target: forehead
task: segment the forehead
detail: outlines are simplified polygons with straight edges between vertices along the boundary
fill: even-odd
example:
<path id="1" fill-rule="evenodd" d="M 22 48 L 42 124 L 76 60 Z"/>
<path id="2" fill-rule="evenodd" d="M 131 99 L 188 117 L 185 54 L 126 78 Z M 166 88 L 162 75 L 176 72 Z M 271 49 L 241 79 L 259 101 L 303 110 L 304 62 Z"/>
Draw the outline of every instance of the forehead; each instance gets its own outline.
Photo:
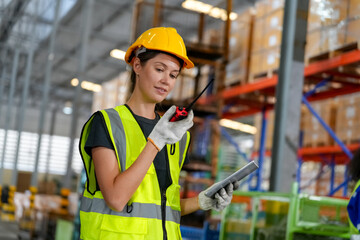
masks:
<path id="1" fill-rule="evenodd" d="M 154 63 L 157 63 L 165 65 L 170 68 L 176 68 L 174 69 L 179 70 L 180 68 L 180 64 L 178 60 L 174 57 L 170 55 L 162 53 L 159 53 L 153 58 L 148 61 L 150 61 Z"/>

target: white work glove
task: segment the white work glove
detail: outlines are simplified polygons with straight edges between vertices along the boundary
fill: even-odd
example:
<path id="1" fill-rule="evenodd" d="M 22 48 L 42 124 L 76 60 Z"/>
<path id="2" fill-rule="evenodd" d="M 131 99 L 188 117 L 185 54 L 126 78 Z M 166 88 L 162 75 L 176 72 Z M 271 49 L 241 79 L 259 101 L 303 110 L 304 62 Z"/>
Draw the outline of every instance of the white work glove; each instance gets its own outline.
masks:
<path id="1" fill-rule="evenodd" d="M 205 210 L 214 209 L 212 210 L 220 211 L 222 210 L 231 203 L 234 187 L 235 184 L 237 188 L 239 186 L 238 182 L 234 184 L 234 185 L 230 183 L 226 187 L 221 189 L 215 194 L 214 198 L 207 197 L 205 194 L 206 190 L 203 191 L 199 193 L 198 200 L 200 209 Z"/>
<path id="2" fill-rule="evenodd" d="M 171 108 L 169 108 L 155 126 L 148 138 L 155 145 L 159 151 L 167 144 L 172 144 L 178 142 L 186 132 L 190 128 L 193 126 L 193 111 L 191 110 L 186 118 L 179 121 L 174 122 L 170 122 L 170 120 L 174 114 L 176 110 L 176 106 L 173 105 Z"/>

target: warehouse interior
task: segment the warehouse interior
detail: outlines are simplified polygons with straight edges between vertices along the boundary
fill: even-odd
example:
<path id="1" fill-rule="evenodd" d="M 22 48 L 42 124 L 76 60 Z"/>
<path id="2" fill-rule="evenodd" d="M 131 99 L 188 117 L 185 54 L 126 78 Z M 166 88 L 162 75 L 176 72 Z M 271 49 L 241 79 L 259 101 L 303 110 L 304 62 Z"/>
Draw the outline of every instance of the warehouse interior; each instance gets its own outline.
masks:
<path id="1" fill-rule="evenodd" d="M 159 106 L 158 111 L 162 114 L 173 105 L 187 106 L 202 93 L 192 108 L 195 115 L 188 152 L 189 162 L 181 169 L 179 182 L 181 198 L 190 198 L 254 160 L 260 168 L 241 180 L 239 188 L 234 192 L 231 204 L 220 212 L 199 210 L 181 218 L 180 230 L 183 240 L 210 240 L 345 239 L 352 239 L 347 208 L 357 181 L 348 175 L 350 162 L 360 160 L 353 157 L 360 146 L 360 5 L 358 0 L 138 0 L 0 0 L 0 239 L 80 239 L 79 205 L 87 178 L 79 149 L 79 141 L 83 125 L 97 111 L 125 104 L 130 94 L 130 67 L 124 60 L 125 51 L 145 31 L 153 27 L 174 27 L 183 38 L 189 59 L 196 65 L 191 69 L 183 69 L 177 79 L 173 90 Z M 203 91 L 213 78 L 212 84 Z"/>

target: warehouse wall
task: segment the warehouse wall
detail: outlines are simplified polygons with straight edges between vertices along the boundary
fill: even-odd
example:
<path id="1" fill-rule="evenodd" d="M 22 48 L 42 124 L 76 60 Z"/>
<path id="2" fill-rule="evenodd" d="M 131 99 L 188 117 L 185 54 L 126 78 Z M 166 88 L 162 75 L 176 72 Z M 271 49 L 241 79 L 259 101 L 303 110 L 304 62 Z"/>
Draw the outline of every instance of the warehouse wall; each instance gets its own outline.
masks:
<path id="1" fill-rule="evenodd" d="M 67 115 L 62 112 L 62 109 L 59 109 L 56 115 L 54 134 L 60 136 L 69 136 L 70 132 L 71 124 L 71 115 Z M 39 126 L 40 111 L 38 108 L 28 107 L 25 113 L 25 118 L 23 131 L 37 133 Z M 18 107 L 13 107 L 12 110 L 11 121 L 10 119 L 9 129 L 16 130 L 18 110 Z M 50 130 L 51 115 L 51 111 L 47 111 L 46 116 L 45 123 L 43 128 L 44 134 L 49 134 Z M 82 126 L 87 120 L 90 116 L 91 112 L 86 116 L 80 116 L 78 122 L 78 126 L 76 134 L 77 137 L 80 137 L 81 130 Z M 0 128 L 4 129 L 5 125 L 7 110 L 7 106 L 3 105 L 1 109 L 0 118 Z"/>

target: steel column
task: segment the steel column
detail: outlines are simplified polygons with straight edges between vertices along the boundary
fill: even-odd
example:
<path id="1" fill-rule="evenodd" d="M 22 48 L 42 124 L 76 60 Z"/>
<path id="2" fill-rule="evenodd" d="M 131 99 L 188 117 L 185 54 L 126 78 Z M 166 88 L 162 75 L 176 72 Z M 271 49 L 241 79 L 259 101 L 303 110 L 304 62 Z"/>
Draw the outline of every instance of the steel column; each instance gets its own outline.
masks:
<path id="1" fill-rule="evenodd" d="M 81 93 L 82 91 L 81 84 L 83 80 L 83 76 L 87 62 L 87 51 L 89 38 L 91 30 L 92 15 L 94 0 L 90 0 L 85 2 L 86 3 L 83 9 L 82 22 L 81 26 L 82 32 L 81 47 L 80 52 L 80 56 L 78 68 L 78 75 L 79 83 L 76 88 L 73 103 L 72 119 L 71 123 L 70 136 L 70 144 L 69 148 L 67 166 L 66 175 L 64 176 L 63 187 L 68 188 L 70 187 L 70 183 L 72 171 L 72 165 L 74 145 L 74 141 L 76 137 L 78 116 L 81 102 Z"/>
<path id="2" fill-rule="evenodd" d="M 43 91 L 40 116 L 38 128 L 38 136 L 37 149 L 35 161 L 35 165 L 31 180 L 31 186 L 36 187 L 37 185 L 38 166 L 40 155 L 41 143 L 44 126 L 47 109 L 47 106 L 49 95 L 51 79 L 52 74 L 53 62 L 55 55 L 55 47 L 56 35 L 59 24 L 59 15 L 61 7 L 61 0 L 57 0 L 56 3 L 55 12 L 50 40 L 49 51 L 48 56 L 48 60 L 46 65 L 45 76 Z"/>
<path id="3" fill-rule="evenodd" d="M 53 141 L 53 137 L 55 129 L 56 116 L 57 112 L 57 107 L 54 107 L 52 111 L 51 121 L 50 125 L 49 140 L 49 144 L 47 153 L 47 157 L 45 171 L 45 175 L 44 179 L 46 183 L 48 180 L 49 171 L 49 167 L 50 163 L 49 163 L 51 156 L 51 152 Z"/>
<path id="4" fill-rule="evenodd" d="M 308 7 L 310 1 L 306 0 L 299 1 L 297 0 L 286 0 L 284 9 L 283 28 L 279 74 L 279 81 L 276 89 L 275 120 L 275 124 L 273 140 L 272 159 L 270 181 L 270 191 L 285 192 L 290 192 L 292 184 L 295 180 L 296 173 L 297 153 L 299 145 L 300 115 L 301 100 L 304 77 L 304 56 L 306 39 Z"/>
<path id="5" fill-rule="evenodd" d="M 21 105 L 19 111 L 17 128 L 18 134 L 16 148 L 15 158 L 14 162 L 11 182 L 11 186 L 17 186 L 18 171 L 17 167 L 20 149 L 20 145 L 23 128 L 24 124 L 26 108 L 27 104 L 28 96 L 30 81 L 32 70 L 32 66 L 34 58 L 35 44 L 36 37 L 34 33 L 31 38 L 30 48 L 28 52 L 26 65 L 25 76 L 23 86 Z M 30 31 L 35 33 L 36 21 L 36 14 L 32 18 L 32 25 Z M 36 8 L 38 11 L 39 7 L 39 3 L 37 3 Z"/>
<path id="6" fill-rule="evenodd" d="M 7 67 L 5 62 L 6 62 L 7 53 L 7 49 L 5 48 L 4 48 L 2 53 L 2 57 L 1 61 L 2 65 L 2 71 L 0 81 L 0 116 L 2 116 L 1 111 L 2 113 L 2 106 L 4 93 L 5 80 L 7 77 Z M 0 124 L 1 122 L 1 117 L 0 119 Z"/>
<path id="7" fill-rule="evenodd" d="M 26 69 L 23 88 L 22 97 L 19 115 L 18 122 L 17 130 L 18 132 L 16 152 L 13 170 L 12 175 L 11 185 L 16 187 L 17 183 L 17 177 L 18 175 L 17 166 L 19 155 L 20 146 L 20 142 L 24 124 L 25 116 L 25 114 L 27 103 L 29 88 L 30 78 L 32 70 L 32 66 L 34 54 L 34 50 L 35 49 L 31 48 L 28 54 L 27 61 Z"/>
<path id="8" fill-rule="evenodd" d="M 17 74 L 19 61 L 20 54 L 20 50 L 16 49 L 15 51 L 12 69 L 10 85 L 9 96 L 7 107 L 5 122 L 5 126 L 4 131 L 5 129 L 5 135 L 4 135 L 1 161 L 0 170 L 0 187 L 3 183 L 3 172 L 5 157 L 7 141 L 8 130 L 10 126 L 9 126 L 12 121 L 11 120 L 13 105 L 16 81 Z"/>

